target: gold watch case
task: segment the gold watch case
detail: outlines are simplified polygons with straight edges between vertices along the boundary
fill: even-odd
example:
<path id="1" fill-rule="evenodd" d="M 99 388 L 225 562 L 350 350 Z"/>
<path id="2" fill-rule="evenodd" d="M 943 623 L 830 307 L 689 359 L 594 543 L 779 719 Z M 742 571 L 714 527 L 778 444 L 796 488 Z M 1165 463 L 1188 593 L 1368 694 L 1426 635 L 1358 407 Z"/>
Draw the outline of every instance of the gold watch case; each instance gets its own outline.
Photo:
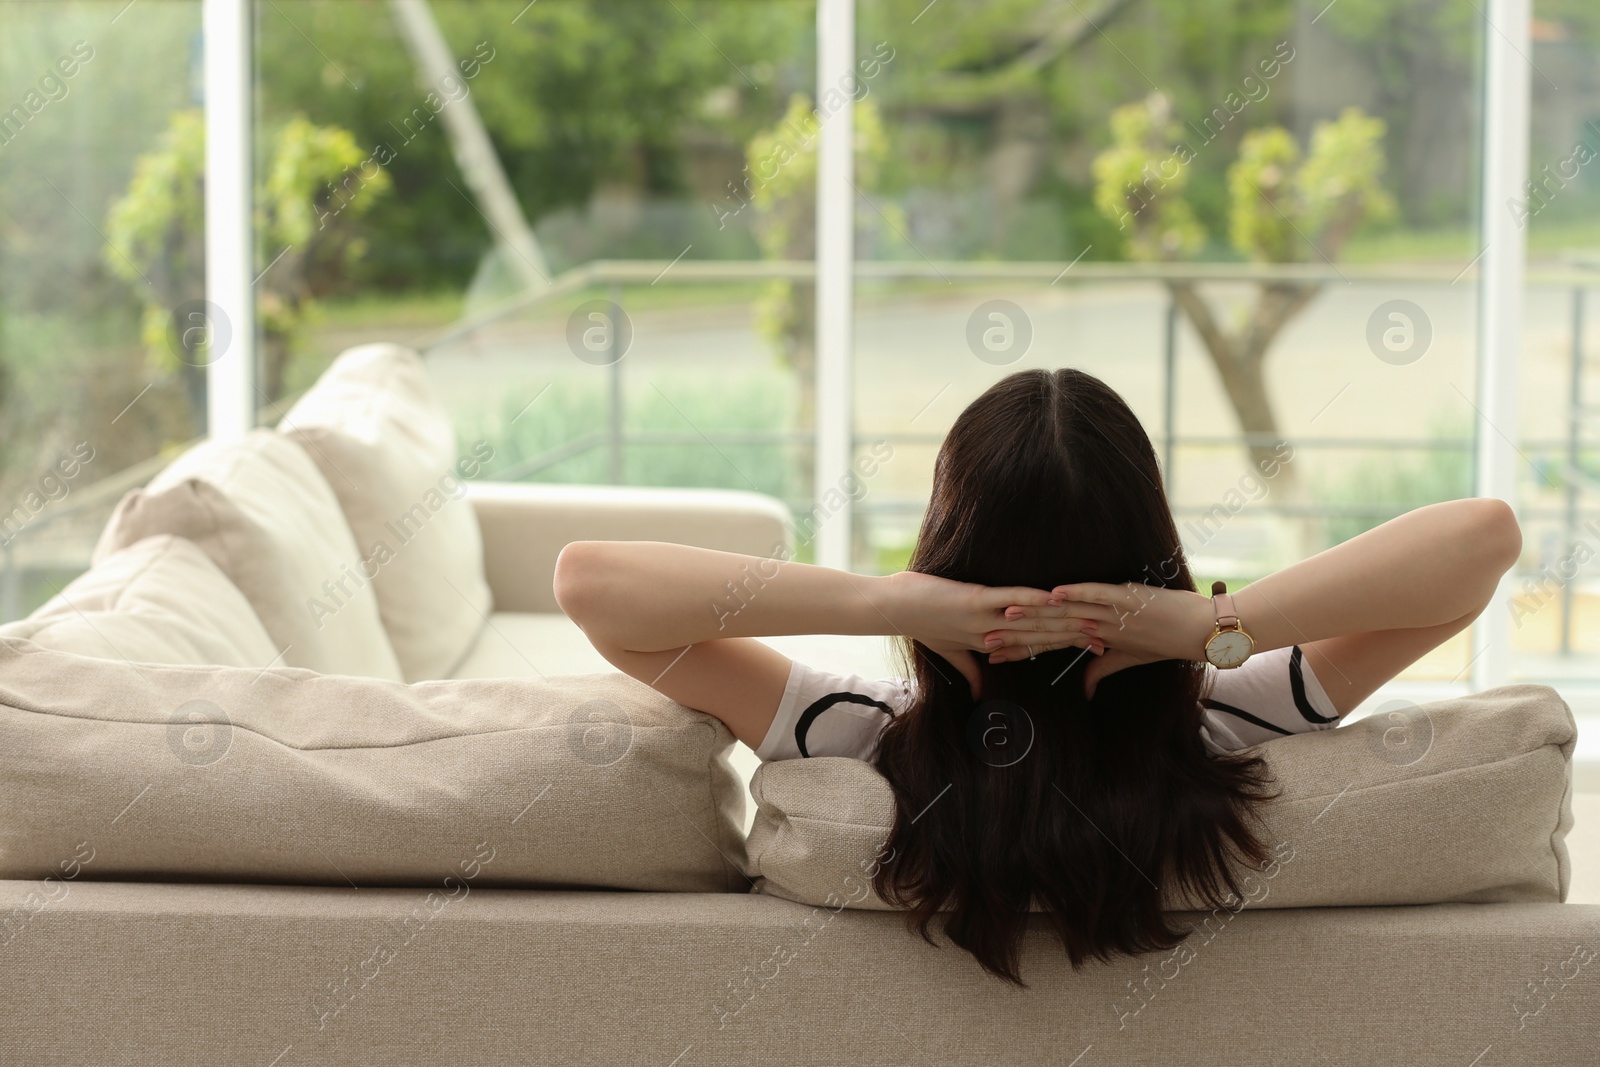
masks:
<path id="1" fill-rule="evenodd" d="M 1241 628 L 1217 629 L 1205 644 L 1205 652 L 1209 662 L 1220 669 L 1231 669 L 1242 665 L 1248 658 L 1253 650 L 1253 638 Z"/>

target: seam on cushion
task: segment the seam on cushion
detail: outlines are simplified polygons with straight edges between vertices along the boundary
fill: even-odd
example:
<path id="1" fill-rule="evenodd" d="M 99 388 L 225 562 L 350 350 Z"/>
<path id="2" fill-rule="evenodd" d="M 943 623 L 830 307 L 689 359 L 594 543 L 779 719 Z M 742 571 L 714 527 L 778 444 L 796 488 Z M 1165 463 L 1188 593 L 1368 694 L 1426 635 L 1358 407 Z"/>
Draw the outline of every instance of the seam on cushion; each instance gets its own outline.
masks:
<path id="1" fill-rule="evenodd" d="M 1501 760 L 1495 760 L 1490 763 L 1475 763 L 1471 766 L 1456 766 L 1445 771 L 1425 777 L 1404 777 L 1397 782 L 1376 782 L 1372 785 L 1363 785 L 1362 789 L 1354 790 L 1358 793 L 1376 793 L 1432 779 L 1444 779 L 1496 766 L 1507 765 L 1535 757 L 1548 749 L 1562 750 L 1562 746 L 1550 741 L 1538 747 Z M 1321 793 L 1315 797 L 1294 797 L 1281 803 L 1300 803 L 1304 801 L 1321 800 L 1331 793 Z M 1279 802 L 1268 800 L 1269 804 Z M 1568 773 L 1568 783 L 1572 779 Z"/>
<path id="2" fill-rule="evenodd" d="M 714 786 L 714 772 L 716 760 L 715 744 L 718 732 L 717 726 L 711 722 L 702 720 L 696 724 L 704 727 L 711 733 L 706 752 L 707 773 L 705 780 L 709 809 L 716 824 L 716 834 L 723 843 L 715 846 L 721 860 L 730 871 L 725 873 L 724 884 L 732 891 L 753 887 L 754 881 L 741 866 L 730 861 L 724 847 L 732 848 L 736 842 L 729 840 L 729 832 L 720 817 L 720 807 Z M 746 867 L 749 861 L 746 839 L 742 835 L 737 837 L 737 848 L 744 856 Z M 748 883 L 750 887 L 739 887 L 738 878 Z M 740 790 L 744 789 L 741 781 Z"/>
<path id="3" fill-rule="evenodd" d="M 1533 748 L 1512 755 L 1459 767 L 1454 767 L 1423 776 L 1401 779 L 1392 782 L 1376 783 L 1361 787 L 1359 793 L 1396 786 L 1411 784 L 1431 778 L 1436 778 L 1490 767 L 1522 758 L 1539 752 L 1546 748 L 1555 748 L 1559 750 L 1561 746 L 1559 742 L 1546 741 Z M 1332 793 L 1324 793 L 1294 797 L 1287 802 L 1309 801 L 1339 795 L 1348 790 L 1348 785 L 1345 790 Z M 1271 744 L 1270 740 L 1261 744 Z"/>
<path id="4" fill-rule="evenodd" d="M 1556 887 L 1558 899 L 1564 903 L 1570 892 L 1570 849 L 1567 858 L 1568 872 L 1567 884 L 1563 889 L 1561 855 L 1556 846 L 1556 836 L 1561 826 L 1563 814 L 1570 811 L 1573 784 L 1569 758 L 1567 765 L 1566 782 L 1562 797 L 1558 805 L 1555 822 L 1548 837 L 1548 846 L 1556 868 Z"/>
<path id="5" fill-rule="evenodd" d="M 784 813 L 784 820 L 791 823 L 803 823 L 815 825 L 841 826 L 862 829 L 884 831 L 891 830 L 893 827 L 885 827 L 880 824 L 871 824 L 808 814 L 797 815 Z"/>
<path id="6" fill-rule="evenodd" d="M 217 545 L 225 561 L 225 571 L 232 582 L 235 568 L 231 546 L 224 536 L 209 494 L 215 492 L 221 495 L 222 491 L 219 487 L 196 478 L 186 479 L 189 489 L 209 527 L 206 533 Z M 256 605 L 251 603 L 252 611 L 256 611 Z"/>
<path id="7" fill-rule="evenodd" d="M 742 879 L 753 884 L 753 880 L 736 864 L 730 860 L 727 849 L 733 847 L 734 842 L 729 840 L 721 819 L 717 796 L 713 783 L 715 775 L 716 752 L 714 747 L 717 736 L 717 727 L 705 719 L 690 720 L 692 726 L 705 728 L 709 733 L 708 742 L 702 760 L 705 773 L 704 778 L 709 811 L 715 824 L 716 842 L 706 838 L 717 853 L 724 868 L 724 884 L 730 892 L 740 889 L 735 879 Z M 740 851 L 744 852 L 748 863 L 748 852 L 744 838 L 740 837 L 737 841 Z M 685 813 L 679 813 L 695 828 L 692 820 Z"/>
<path id="8" fill-rule="evenodd" d="M 715 774 L 717 729 L 710 722 L 702 721 L 697 725 L 703 725 L 710 731 L 709 742 L 705 750 L 704 763 L 706 772 L 705 785 L 710 812 L 716 825 L 715 831 L 722 844 L 714 845 L 725 866 L 732 868 L 731 876 L 725 872 L 724 883 L 731 891 L 737 886 L 734 877 L 744 878 L 753 885 L 753 881 L 740 867 L 729 860 L 724 845 L 731 847 L 732 843 L 727 840 L 720 816 L 720 808 L 714 784 Z M 748 865 L 748 851 L 742 838 L 738 843 Z"/>
<path id="9" fill-rule="evenodd" d="M 1570 705 L 1565 700 L 1561 699 L 1567 722 L 1572 726 L 1574 735 L 1571 746 L 1567 750 L 1565 773 L 1566 780 L 1562 798 L 1559 803 L 1555 823 L 1548 838 L 1548 846 L 1556 864 L 1556 887 L 1558 900 L 1565 903 L 1570 893 L 1571 867 L 1570 849 L 1566 855 L 1566 883 L 1563 887 L 1563 869 L 1561 852 L 1556 849 L 1556 834 L 1560 829 L 1564 814 L 1570 813 L 1574 786 L 1570 755 L 1575 752 L 1578 727 Z"/>
<path id="10" fill-rule="evenodd" d="M 391 744 L 308 746 L 296 745 L 231 720 L 226 724 L 232 729 L 258 736 L 291 751 L 308 753 L 331 752 L 361 752 L 400 749 L 426 744 L 494 736 L 500 734 L 546 730 L 565 729 L 571 724 L 563 723 L 510 727 L 484 731 L 442 735 Z M 56 711 L 28 708 L 9 703 L 0 703 L 0 713 L 11 711 L 21 714 L 43 715 L 79 722 L 169 728 L 171 723 L 71 715 Z M 673 726 L 633 725 L 632 730 L 677 730 L 682 728 Z M 133 661 L 122 661 L 129 666 L 134 666 Z M 167 664 L 147 664 L 166 668 Z"/>
<path id="11" fill-rule="evenodd" d="M 1495 761 L 1450 769 L 1420 778 L 1403 779 L 1398 781 L 1372 784 L 1358 789 L 1357 794 L 1372 793 L 1405 786 L 1411 786 L 1427 780 L 1441 780 L 1461 774 L 1512 763 L 1542 754 L 1546 748 L 1561 749 L 1559 744 L 1548 742 L 1534 749 Z M 877 825 L 845 820 L 813 811 L 792 812 L 784 810 L 783 815 L 787 820 L 869 828 Z M 1339 794 L 1321 794 L 1295 797 L 1279 801 L 1267 801 L 1267 805 L 1282 804 L 1307 803 L 1348 792 L 1348 788 Z M 1570 774 L 1567 785 L 1570 791 Z"/>

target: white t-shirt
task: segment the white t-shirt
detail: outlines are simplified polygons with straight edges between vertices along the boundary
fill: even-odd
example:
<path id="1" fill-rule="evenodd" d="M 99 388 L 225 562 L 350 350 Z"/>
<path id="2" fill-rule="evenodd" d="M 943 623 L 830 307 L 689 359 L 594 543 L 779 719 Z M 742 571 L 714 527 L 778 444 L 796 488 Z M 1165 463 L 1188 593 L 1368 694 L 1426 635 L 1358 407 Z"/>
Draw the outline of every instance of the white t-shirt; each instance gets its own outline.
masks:
<path id="1" fill-rule="evenodd" d="M 819 756 L 842 756 L 872 760 L 880 735 L 892 717 L 904 713 L 915 700 L 915 682 L 907 679 L 865 679 L 856 675 L 841 676 L 819 670 L 795 660 L 770 729 L 754 753 L 763 761 Z M 1207 665 L 1204 670 L 1213 677 L 1208 697 L 1202 698 L 1201 739 L 1211 753 L 1232 751 L 1294 733 L 1335 728 L 1341 720 L 1297 644 L 1251 655 L 1241 667 L 1223 670 Z"/>

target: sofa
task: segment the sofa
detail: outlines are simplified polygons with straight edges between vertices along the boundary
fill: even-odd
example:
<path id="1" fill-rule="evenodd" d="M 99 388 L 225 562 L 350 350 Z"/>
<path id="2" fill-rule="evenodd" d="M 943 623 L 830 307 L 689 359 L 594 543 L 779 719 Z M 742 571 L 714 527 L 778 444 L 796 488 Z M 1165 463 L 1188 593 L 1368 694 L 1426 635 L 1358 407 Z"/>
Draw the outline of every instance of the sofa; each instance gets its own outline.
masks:
<path id="1" fill-rule="evenodd" d="M 865 763 L 816 759 L 760 767 L 720 724 L 611 671 L 554 604 L 550 579 L 560 547 L 575 539 L 660 539 L 770 557 L 795 547 L 781 502 L 738 491 L 496 484 L 484 442 L 457 449 L 414 352 L 381 344 L 348 351 L 276 429 L 182 456 L 113 514 L 89 571 L 32 616 L 0 629 L 0 1064 L 240 1064 L 609 1063 L 1204 1064 L 1583 1064 L 1600 1062 L 1600 906 L 1567 904 L 1573 717 L 1552 689 L 1523 685 L 1413 710 L 1410 723 L 1427 725 L 1428 757 L 1389 748 L 1394 730 L 1348 728 L 1269 743 L 1291 788 L 1278 829 L 1299 846 L 1297 863 L 1232 912 L 1173 909 L 1193 930 L 1188 951 L 1071 968 L 1041 920 L 1030 929 L 1021 990 L 986 977 L 961 951 L 912 936 L 860 877 L 888 816 L 886 786 Z M 852 673 L 879 669 L 881 641 L 819 637 L 771 639 L 780 649 Z M 1335 793 L 1326 774 L 1364 745 L 1371 755 Z"/>

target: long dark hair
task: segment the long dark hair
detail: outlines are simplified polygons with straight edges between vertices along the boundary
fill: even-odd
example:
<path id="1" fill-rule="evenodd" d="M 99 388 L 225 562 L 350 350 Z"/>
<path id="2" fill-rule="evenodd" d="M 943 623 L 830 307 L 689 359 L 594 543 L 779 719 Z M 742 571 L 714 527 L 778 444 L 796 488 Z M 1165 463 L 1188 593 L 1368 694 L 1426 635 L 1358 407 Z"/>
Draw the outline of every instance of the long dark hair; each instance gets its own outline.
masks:
<path id="1" fill-rule="evenodd" d="M 1227 861 L 1229 853 L 1259 869 L 1269 853 L 1250 825 L 1272 777 L 1260 757 L 1208 754 L 1199 735 L 1204 664 L 1171 659 L 1124 669 L 1100 680 L 1092 703 L 1083 694 L 1083 672 L 1093 655 L 1076 647 L 1040 653 L 1032 660 L 992 665 L 980 654 L 983 700 L 976 703 L 962 674 L 919 643 L 901 641 L 917 683 L 917 702 L 882 734 L 875 762 L 893 788 L 898 814 L 873 884 L 881 898 L 907 910 L 908 923 L 931 943 L 930 923 L 942 910 L 945 935 L 994 975 L 1021 986 L 1020 955 L 1030 910 L 1035 904 L 1059 938 L 1076 970 L 1088 959 L 1174 948 L 1188 932 L 1168 926 L 1160 887 L 1182 887 L 1209 908 L 1223 907 L 1242 894 Z M 1134 582 L 1194 590 L 1152 447 L 1137 418 L 1113 389 L 1082 370 L 1016 372 L 993 385 L 960 414 L 937 455 L 932 495 L 908 569 L 967 582 L 1049 588 L 1068 582 Z"/>

